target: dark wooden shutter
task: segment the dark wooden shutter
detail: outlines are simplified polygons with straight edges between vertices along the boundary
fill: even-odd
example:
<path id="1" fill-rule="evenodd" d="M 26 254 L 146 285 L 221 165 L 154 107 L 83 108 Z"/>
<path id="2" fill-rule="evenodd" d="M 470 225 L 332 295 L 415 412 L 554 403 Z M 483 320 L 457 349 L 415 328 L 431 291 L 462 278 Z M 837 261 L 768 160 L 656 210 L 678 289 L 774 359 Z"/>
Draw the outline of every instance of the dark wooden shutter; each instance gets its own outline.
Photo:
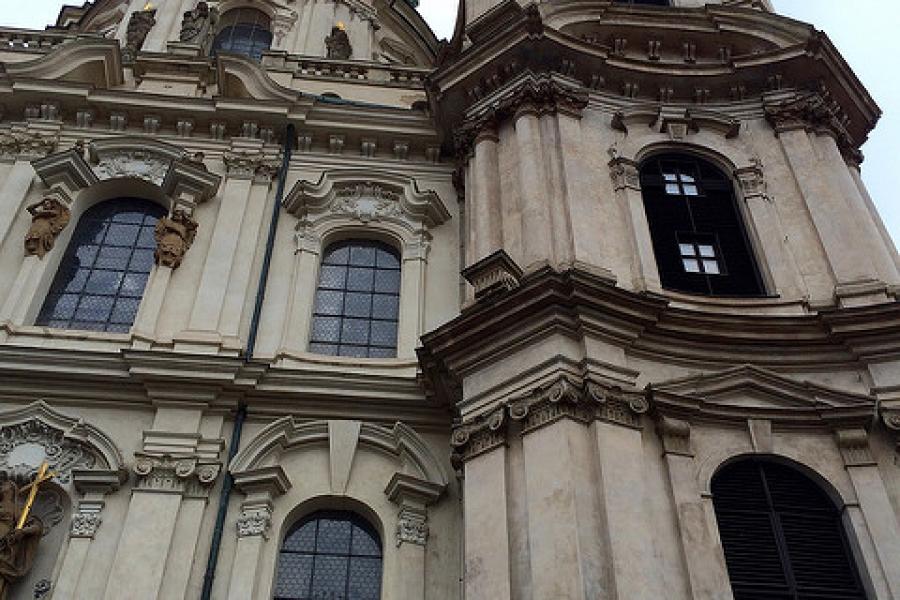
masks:
<path id="1" fill-rule="evenodd" d="M 778 463 L 749 458 L 730 465 L 717 474 L 712 483 L 714 504 L 735 600 L 865 600 L 866 595 L 861 585 L 846 539 L 840 513 L 822 489 L 798 470 Z"/>

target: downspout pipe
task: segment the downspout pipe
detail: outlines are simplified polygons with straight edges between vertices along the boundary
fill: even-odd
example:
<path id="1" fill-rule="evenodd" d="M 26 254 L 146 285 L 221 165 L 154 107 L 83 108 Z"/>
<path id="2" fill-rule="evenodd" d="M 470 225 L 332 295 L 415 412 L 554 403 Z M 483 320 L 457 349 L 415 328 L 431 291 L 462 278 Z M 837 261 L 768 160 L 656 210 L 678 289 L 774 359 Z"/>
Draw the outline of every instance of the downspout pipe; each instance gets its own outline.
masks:
<path id="1" fill-rule="evenodd" d="M 285 129 L 282 156 L 282 162 L 279 173 L 275 200 L 273 206 L 251 322 L 246 351 L 243 358 L 245 365 L 253 360 L 273 253 L 277 229 L 295 137 L 295 126 L 289 122 Z M 211 600 L 213 584 L 222 542 L 227 511 L 234 485 L 233 476 L 228 468 L 239 450 L 243 427 L 247 416 L 247 404 L 242 400 L 238 405 L 231 435 L 223 484 L 220 492 L 214 529 L 202 589 L 201 600 Z"/>

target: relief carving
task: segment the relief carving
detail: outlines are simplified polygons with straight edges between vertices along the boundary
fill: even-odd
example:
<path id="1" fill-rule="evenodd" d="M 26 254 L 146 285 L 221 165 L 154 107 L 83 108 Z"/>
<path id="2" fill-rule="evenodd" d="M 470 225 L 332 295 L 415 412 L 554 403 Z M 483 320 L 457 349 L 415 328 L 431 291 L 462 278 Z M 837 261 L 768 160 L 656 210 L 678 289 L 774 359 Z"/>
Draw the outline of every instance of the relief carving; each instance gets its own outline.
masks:
<path id="1" fill-rule="evenodd" d="M 4 543 L 0 545 L 0 600 L 7 600 L 11 587 L 28 574 L 32 567 L 40 540 L 45 531 L 44 523 L 34 514 L 29 515 L 20 500 L 21 490 L 17 484 L 11 480 L 5 480 L 0 485 L 0 538 Z M 24 520 L 23 527 L 16 527 L 20 520 Z"/>
<path id="2" fill-rule="evenodd" d="M 238 537 L 249 537 L 258 536 L 267 537 L 272 515 L 270 508 L 265 507 L 261 508 L 244 509 L 237 521 L 237 533 Z"/>
<path id="3" fill-rule="evenodd" d="M 57 198 L 49 196 L 27 208 L 32 217 L 32 222 L 24 240 L 25 256 L 37 256 L 41 259 L 54 247 L 56 238 L 70 222 L 70 210 Z"/>
<path id="4" fill-rule="evenodd" d="M 337 187 L 332 209 L 335 213 L 351 215 L 364 223 L 375 221 L 390 217 L 402 217 L 402 210 L 400 202 L 400 192 L 395 191 L 376 184 L 357 183 Z"/>
<path id="5" fill-rule="evenodd" d="M 37 466 L 46 460 L 50 469 L 55 475 L 54 480 L 62 484 L 70 483 L 73 469 L 93 469 L 102 462 L 92 450 L 85 445 L 66 438 L 64 432 L 36 419 L 32 419 L 21 423 L 0 427 L 0 471 L 5 472 L 8 477 L 22 478 L 33 472 Z"/>
<path id="6" fill-rule="evenodd" d="M 352 47 L 348 35 L 342 26 L 339 25 L 332 28 L 331 35 L 327 36 L 325 40 L 327 54 L 327 58 L 345 60 L 349 60 L 352 56 Z"/>
<path id="7" fill-rule="evenodd" d="M 407 508 L 401 510 L 398 522 L 396 536 L 396 542 L 398 547 L 404 543 L 410 543 L 422 546 L 426 546 L 429 534 L 429 529 L 427 523 L 427 517 L 424 511 L 417 511 Z"/>
<path id="8" fill-rule="evenodd" d="M 122 51 L 122 60 L 126 63 L 130 63 L 134 61 L 138 53 L 141 49 L 148 34 L 152 28 L 156 23 L 155 17 L 156 13 L 155 9 L 150 8 L 146 10 L 133 12 L 130 17 L 126 32 L 126 43 Z"/>
<path id="9" fill-rule="evenodd" d="M 124 177 L 134 177 L 142 179 L 160 187 L 171 165 L 170 161 L 140 150 L 110 153 L 100 157 L 93 169 L 98 177 L 103 180 Z"/>
<path id="10" fill-rule="evenodd" d="M 253 179 L 260 182 L 271 181 L 277 173 L 280 165 L 275 161 L 268 159 L 261 154 L 255 153 L 233 152 L 227 152 L 223 154 L 223 158 L 229 177 L 240 179 Z"/>
<path id="11" fill-rule="evenodd" d="M 99 513 L 84 513 L 80 512 L 73 515 L 70 530 L 70 536 L 74 538 L 93 538 L 96 534 L 102 521 Z"/>
<path id="12" fill-rule="evenodd" d="M 159 220 L 155 228 L 155 238 L 158 246 L 154 254 L 157 264 L 174 269 L 180 266 L 187 251 L 191 246 L 195 238 L 198 224 L 184 209 L 175 209 L 170 217 L 164 217 Z"/>
<path id="13" fill-rule="evenodd" d="M 29 132 L 9 132 L 0 134 L 0 157 L 16 158 L 21 155 L 32 157 L 42 157 L 53 152 L 57 146 L 57 140 L 55 137 Z"/>

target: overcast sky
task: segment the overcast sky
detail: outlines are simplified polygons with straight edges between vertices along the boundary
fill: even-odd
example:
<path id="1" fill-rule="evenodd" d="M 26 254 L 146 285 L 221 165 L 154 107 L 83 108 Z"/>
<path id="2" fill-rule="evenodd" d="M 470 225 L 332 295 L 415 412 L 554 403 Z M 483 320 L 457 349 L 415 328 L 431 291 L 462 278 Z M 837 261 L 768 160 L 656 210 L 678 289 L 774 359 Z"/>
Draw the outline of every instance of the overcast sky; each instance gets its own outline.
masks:
<path id="1" fill-rule="evenodd" d="M 894 58 L 900 54 L 900 37 L 895 28 L 900 21 L 900 2 L 893 0 L 774 0 L 778 11 L 790 17 L 809 22 L 826 31 L 884 111 L 884 116 L 864 149 L 866 160 L 863 166 L 863 176 L 876 203 L 895 240 L 900 240 L 900 204 L 893 191 L 892 174 L 900 174 L 900 156 L 895 148 L 900 136 L 900 77 L 895 76 Z M 58 0 L 29 0 L 23 4 L 12 0 L 0 0 L 0 25 L 41 28 L 54 21 L 62 3 Z M 420 9 L 439 37 L 449 37 L 453 29 L 457 5 L 455 0 L 421 0 Z M 80 4 L 81 0 L 70 0 L 71 4 Z"/>

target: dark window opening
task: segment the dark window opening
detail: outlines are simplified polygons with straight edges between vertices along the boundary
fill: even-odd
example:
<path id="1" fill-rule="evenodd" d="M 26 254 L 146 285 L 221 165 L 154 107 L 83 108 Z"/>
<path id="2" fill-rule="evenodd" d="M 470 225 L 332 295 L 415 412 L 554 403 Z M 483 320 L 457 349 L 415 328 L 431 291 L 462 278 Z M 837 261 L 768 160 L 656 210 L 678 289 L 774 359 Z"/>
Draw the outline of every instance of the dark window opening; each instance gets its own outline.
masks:
<path id="1" fill-rule="evenodd" d="M 310 351 L 321 354 L 356 357 L 387 358 L 396 356 L 399 315 L 401 267 L 400 256 L 394 248 L 381 242 L 364 240 L 351 240 L 333 244 L 327 248 L 322 261 L 311 329 Z"/>
<path id="2" fill-rule="evenodd" d="M 220 30 L 213 42 L 211 55 L 215 56 L 219 51 L 242 55 L 257 61 L 261 60 L 263 53 L 270 49 L 273 37 L 271 31 L 270 20 L 268 16 L 259 10 L 247 8 L 229 10 L 219 22 Z"/>
<path id="3" fill-rule="evenodd" d="M 290 530 L 286 536 L 280 550 L 275 584 L 274 600 L 317 600 L 321 599 L 348 600 L 379 600 L 381 596 L 382 560 L 382 548 L 379 535 L 369 523 L 353 513 L 332 511 L 320 511 L 304 519 Z"/>
<path id="4" fill-rule="evenodd" d="M 641 189 L 662 285 L 666 289 L 696 294 L 723 296 L 762 296 L 765 291 L 738 205 L 731 180 L 719 169 L 707 161 L 687 155 L 668 154 L 652 157 L 641 166 Z"/>
<path id="5" fill-rule="evenodd" d="M 128 198 L 103 202 L 88 209 L 79 220 L 35 324 L 63 329 L 128 332 L 134 322 L 154 260 L 156 244 L 154 229 L 158 220 L 166 211 L 155 203 L 140 199 Z"/>
<path id="6" fill-rule="evenodd" d="M 735 600 L 862 600 L 866 598 L 848 543 L 840 512 L 821 487 L 796 469 L 774 462 L 758 459 L 746 459 L 727 466 L 712 479 L 713 499 L 727 566 Z"/>

